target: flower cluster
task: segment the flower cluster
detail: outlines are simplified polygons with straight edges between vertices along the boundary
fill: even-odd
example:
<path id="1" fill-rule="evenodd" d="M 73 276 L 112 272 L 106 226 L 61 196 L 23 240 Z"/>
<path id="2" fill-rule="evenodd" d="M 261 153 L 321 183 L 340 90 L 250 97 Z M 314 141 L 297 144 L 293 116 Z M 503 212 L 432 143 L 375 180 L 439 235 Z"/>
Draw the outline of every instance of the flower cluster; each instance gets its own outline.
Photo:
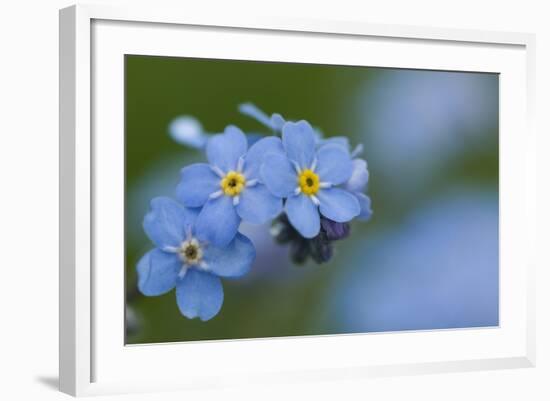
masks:
<path id="1" fill-rule="evenodd" d="M 223 303 L 223 289 L 220 278 L 239 278 L 249 271 L 255 257 L 255 249 L 250 239 L 239 232 L 241 222 L 256 224 L 272 223 L 272 234 L 277 242 L 290 245 L 291 259 L 297 263 L 304 263 L 309 257 L 319 264 L 328 261 L 333 255 L 333 241 L 348 237 L 350 230 L 349 224 L 353 219 L 368 220 L 372 214 L 369 197 L 365 193 L 369 177 L 366 161 L 357 157 L 362 151 L 362 145 L 352 151 L 346 137 L 334 137 L 326 139 L 306 121 L 286 121 L 279 113 L 268 116 L 252 104 L 244 104 L 238 109 L 244 114 L 256 119 L 274 134 L 269 136 L 245 135 L 237 126 L 229 126 L 220 134 L 207 134 L 193 117 L 179 117 L 170 125 L 170 134 L 177 142 L 205 151 L 207 162 L 189 165 L 182 169 L 176 191 L 176 200 L 161 197 L 153 199 L 143 224 L 145 232 L 156 247 L 144 255 L 137 264 L 138 288 L 144 295 L 153 296 L 164 294 L 175 288 L 178 307 L 184 316 L 208 321 L 219 312 Z"/>

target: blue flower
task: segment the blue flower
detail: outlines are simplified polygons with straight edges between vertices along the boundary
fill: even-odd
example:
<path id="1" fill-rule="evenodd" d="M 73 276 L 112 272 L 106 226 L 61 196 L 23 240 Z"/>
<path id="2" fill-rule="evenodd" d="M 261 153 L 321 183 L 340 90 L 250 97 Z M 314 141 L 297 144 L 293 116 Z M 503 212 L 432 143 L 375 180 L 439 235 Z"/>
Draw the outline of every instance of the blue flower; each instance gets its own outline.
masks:
<path id="1" fill-rule="evenodd" d="M 176 118 L 169 125 L 168 131 L 173 140 L 178 143 L 187 146 L 198 149 L 204 149 L 210 135 L 204 132 L 202 125 L 198 120 L 191 116 L 184 115 Z"/>
<path id="2" fill-rule="evenodd" d="M 316 145 L 319 147 L 329 144 L 336 144 L 341 146 L 348 150 L 349 150 L 350 147 L 348 138 L 343 136 L 335 136 L 327 138 L 324 138 L 323 134 L 318 129 L 316 132 L 315 130 L 316 138 Z"/>
<path id="3" fill-rule="evenodd" d="M 217 247 L 209 243 L 204 232 L 196 224 L 197 210 L 186 208 L 172 199 L 160 197 L 151 201 L 150 210 L 144 219 L 143 226 L 146 233 L 156 247 L 144 255 L 137 264 L 138 288 L 146 296 L 156 296 L 164 294 L 175 288 L 178 307 L 182 314 L 189 318 L 199 317 L 203 321 L 211 319 L 220 312 L 224 296 L 220 277 L 233 278 L 240 277 L 248 272 L 255 257 L 255 248 L 249 239 L 240 233 L 225 247 Z"/>
<path id="4" fill-rule="evenodd" d="M 256 120 L 265 126 L 276 132 L 280 132 L 286 120 L 279 114 L 275 113 L 269 116 L 252 103 L 244 103 L 239 105 L 239 111 L 243 114 L 248 116 Z"/>
<path id="5" fill-rule="evenodd" d="M 357 218 L 362 221 L 367 221 L 371 218 L 372 214 L 371 201 L 370 197 L 365 194 L 369 179 L 369 174 L 366 160 L 356 157 L 363 152 L 363 145 L 359 144 L 351 153 L 350 157 L 352 158 L 353 170 L 349 180 L 342 186 L 347 190 L 353 194 L 357 199 L 360 205 L 361 210 Z M 349 150 L 349 144 L 345 147 Z"/>
<path id="6" fill-rule="evenodd" d="M 215 135 L 207 142 L 206 151 L 208 163 L 193 164 L 181 170 L 181 179 L 178 185 L 176 196 L 183 205 L 189 207 L 203 207 L 197 218 L 196 225 L 208 241 L 218 246 L 226 246 L 236 234 L 241 220 L 254 224 L 262 224 L 277 216 L 282 211 L 282 200 L 270 192 L 262 182 L 259 172 L 264 155 L 271 152 L 282 152 L 283 147 L 280 139 L 275 137 L 266 137 L 253 144 L 248 151 L 247 139 L 240 129 L 229 125 L 222 134 Z"/>
<path id="7" fill-rule="evenodd" d="M 368 221 L 372 215 L 371 201 L 369 196 L 364 193 L 368 183 L 369 175 L 366 161 L 360 158 L 352 159 L 353 167 L 352 175 L 343 187 L 354 195 L 358 200 L 360 207 L 360 212 L 357 218 L 363 221 Z"/>
<path id="8" fill-rule="evenodd" d="M 254 119 L 277 134 L 280 134 L 285 123 L 291 120 L 286 120 L 280 113 L 273 113 L 270 117 L 268 115 L 252 103 L 243 103 L 239 105 L 239 111 L 243 114 Z M 313 128 L 314 132 L 316 146 L 320 146 L 331 143 L 339 144 L 349 149 L 349 140 L 343 136 L 336 136 L 328 138 L 324 138 L 324 134 L 318 127 Z"/>
<path id="9" fill-rule="evenodd" d="M 342 146 L 347 152 L 350 152 L 350 157 L 352 158 L 353 168 L 352 173 L 347 182 L 342 185 L 342 187 L 353 194 L 357 199 L 360 205 L 361 210 L 357 218 L 358 220 L 365 221 L 371 220 L 372 212 L 370 197 L 363 193 L 366 191 L 369 178 L 369 174 L 366 160 L 356 157 L 363 152 L 364 148 L 362 144 L 357 145 L 352 152 L 348 139 L 342 136 L 336 136 L 325 139 L 321 137 L 317 143 L 319 148 L 328 144 L 333 144 Z"/>
<path id="10" fill-rule="evenodd" d="M 268 189 L 275 195 L 281 198 L 287 198 L 285 205 L 285 211 L 293 227 L 305 238 L 313 238 L 320 232 L 320 214 L 331 220 L 338 222 L 347 222 L 360 214 L 360 206 L 356 197 L 346 190 L 335 187 L 348 181 L 353 171 L 353 165 L 349 152 L 337 144 L 329 144 L 316 148 L 315 132 L 308 122 L 303 120 L 298 122 L 286 122 L 282 129 L 282 141 L 285 152 L 273 151 L 265 156 L 261 169 L 261 177 Z"/>
<path id="11" fill-rule="evenodd" d="M 203 129 L 202 124 L 194 117 L 186 115 L 182 115 L 172 120 L 168 128 L 168 132 L 171 137 L 176 143 L 189 147 L 201 150 L 205 149 L 207 143 L 212 134 L 207 132 Z M 256 133 L 247 133 L 246 136 L 249 147 L 263 137 L 263 135 Z"/>

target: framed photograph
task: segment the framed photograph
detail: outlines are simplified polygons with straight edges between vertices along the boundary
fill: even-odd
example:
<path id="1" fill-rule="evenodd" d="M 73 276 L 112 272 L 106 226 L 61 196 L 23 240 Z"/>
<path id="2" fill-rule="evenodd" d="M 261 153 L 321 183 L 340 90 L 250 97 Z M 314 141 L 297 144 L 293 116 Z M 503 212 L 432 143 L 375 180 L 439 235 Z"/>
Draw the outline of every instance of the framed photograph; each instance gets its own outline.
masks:
<path id="1" fill-rule="evenodd" d="M 534 134 L 530 128 L 534 81 L 534 36 L 526 34 L 375 25 L 365 23 L 201 15 L 184 10 L 116 9 L 103 6 L 74 6 L 60 11 L 60 235 L 60 390 L 75 395 L 195 389 L 236 385 L 535 366 L 534 311 Z"/>

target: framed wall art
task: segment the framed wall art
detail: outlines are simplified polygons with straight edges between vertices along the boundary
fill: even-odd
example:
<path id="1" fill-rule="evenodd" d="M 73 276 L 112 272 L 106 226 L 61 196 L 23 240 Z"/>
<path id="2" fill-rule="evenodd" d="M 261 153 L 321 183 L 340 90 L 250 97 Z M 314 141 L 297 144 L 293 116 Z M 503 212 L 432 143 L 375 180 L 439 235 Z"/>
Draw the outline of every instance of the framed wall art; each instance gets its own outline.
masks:
<path id="1" fill-rule="evenodd" d="M 120 9 L 92 5 L 71 7 L 60 11 L 61 260 L 60 267 L 60 388 L 74 395 L 204 388 L 255 383 L 489 369 L 533 366 L 535 360 L 532 244 L 534 236 L 534 135 L 530 126 L 532 106 L 534 39 L 532 35 L 280 18 L 200 15 L 186 10 Z"/>

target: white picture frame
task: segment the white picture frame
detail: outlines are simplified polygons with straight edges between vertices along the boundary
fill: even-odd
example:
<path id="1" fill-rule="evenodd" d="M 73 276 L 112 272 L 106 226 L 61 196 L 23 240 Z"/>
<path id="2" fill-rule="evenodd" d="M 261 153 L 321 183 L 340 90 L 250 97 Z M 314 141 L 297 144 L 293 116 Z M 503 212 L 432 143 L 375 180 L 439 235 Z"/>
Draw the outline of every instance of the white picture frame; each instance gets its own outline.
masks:
<path id="1" fill-rule="evenodd" d="M 255 16 L 218 16 L 195 14 L 184 9 L 122 8 L 94 5 L 79 5 L 60 10 L 60 390 L 73 395 L 83 395 L 204 388 L 255 383 L 330 379 L 535 366 L 534 310 L 534 259 L 531 249 L 535 241 L 535 135 L 531 126 L 534 95 L 534 36 L 529 34 L 367 24 L 360 22 L 301 20 Z M 123 340 L 123 265 L 106 275 L 104 267 L 119 262 L 123 244 L 119 218 L 123 213 L 121 197 L 123 178 L 122 147 L 123 128 L 121 111 L 122 54 L 141 54 L 203 57 L 215 53 L 217 57 L 262 60 L 327 62 L 334 56 L 344 62 L 394 67 L 484 71 L 501 73 L 500 169 L 501 325 L 497 328 L 331 336 L 125 346 Z M 334 49 L 330 56 L 319 56 L 315 51 L 322 45 Z M 186 363 L 178 365 L 178 377 L 171 375 L 179 356 L 184 355 Z M 369 48 L 368 62 L 364 52 L 351 52 L 357 45 Z M 289 40 L 285 53 L 277 52 L 277 43 Z M 177 46 L 183 37 L 198 45 Z M 264 43 L 274 46 L 257 46 L 258 34 Z M 118 224 L 114 230 L 105 230 L 108 224 Z M 282 355 L 296 355 L 292 363 Z M 215 43 L 224 35 L 225 46 Z M 338 37 L 338 48 L 330 41 Z M 110 136 L 95 134 L 109 131 Z M 342 352 L 360 349 L 365 352 Z"/>

